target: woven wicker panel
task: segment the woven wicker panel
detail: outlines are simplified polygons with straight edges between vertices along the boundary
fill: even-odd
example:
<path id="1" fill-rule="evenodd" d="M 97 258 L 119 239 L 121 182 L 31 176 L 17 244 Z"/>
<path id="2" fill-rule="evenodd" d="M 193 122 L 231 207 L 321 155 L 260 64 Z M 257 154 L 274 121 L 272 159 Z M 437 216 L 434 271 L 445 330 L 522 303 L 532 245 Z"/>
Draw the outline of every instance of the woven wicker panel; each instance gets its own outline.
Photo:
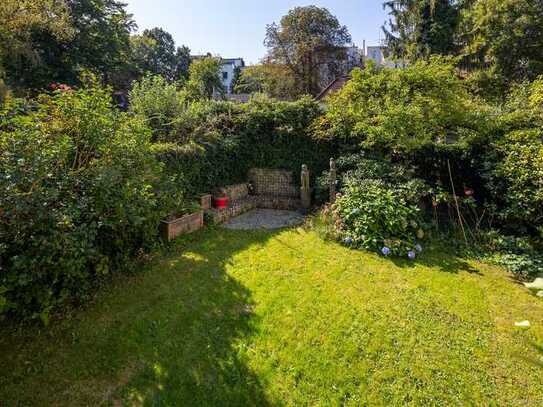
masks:
<path id="1" fill-rule="evenodd" d="M 249 175 L 249 180 L 253 187 L 253 193 L 256 195 L 278 196 L 285 197 L 299 197 L 299 189 L 293 181 L 293 176 L 291 172 L 286 170 L 264 169 L 255 168 L 250 170 Z"/>

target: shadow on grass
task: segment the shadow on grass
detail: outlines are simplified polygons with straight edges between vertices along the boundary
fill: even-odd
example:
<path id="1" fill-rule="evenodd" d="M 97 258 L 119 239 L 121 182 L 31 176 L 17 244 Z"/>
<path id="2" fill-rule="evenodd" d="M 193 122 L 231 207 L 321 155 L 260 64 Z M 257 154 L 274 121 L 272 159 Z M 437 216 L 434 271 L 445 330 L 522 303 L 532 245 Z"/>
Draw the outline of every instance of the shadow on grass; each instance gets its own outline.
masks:
<path id="1" fill-rule="evenodd" d="M 205 230 L 176 243 L 167 254 L 154 261 L 145 271 L 109 290 L 98 303 L 81 312 L 75 320 L 63 322 L 51 327 L 42 335 L 26 332 L 16 334 L 11 338 L 4 337 L 0 342 L 0 350 L 5 356 L 8 349 L 16 354 L 4 361 L 0 383 L 0 399 L 7 403 L 40 405 L 115 404 L 120 403 L 150 405 L 268 405 L 261 383 L 245 361 L 247 343 L 258 327 L 250 291 L 227 273 L 227 268 L 236 254 L 252 245 L 263 245 L 275 232 L 242 232 L 218 230 Z M 22 361 L 39 367 L 34 373 L 21 368 Z"/>
<path id="2" fill-rule="evenodd" d="M 533 349 L 537 357 L 530 357 L 523 354 L 518 354 L 514 355 L 518 358 L 528 363 L 533 365 L 538 368 L 543 369 L 543 346 L 538 344 L 534 342 L 530 342 L 529 344 Z"/>
<path id="3" fill-rule="evenodd" d="M 418 256 L 415 261 L 401 258 L 392 258 L 392 260 L 397 267 L 410 268 L 420 265 L 437 269 L 443 272 L 451 273 L 455 274 L 465 272 L 479 275 L 483 275 L 479 270 L 471 266 L 467 261 L 448 251 L 446 247 L 435 247 L 437 248 L 432 248 Z"/>

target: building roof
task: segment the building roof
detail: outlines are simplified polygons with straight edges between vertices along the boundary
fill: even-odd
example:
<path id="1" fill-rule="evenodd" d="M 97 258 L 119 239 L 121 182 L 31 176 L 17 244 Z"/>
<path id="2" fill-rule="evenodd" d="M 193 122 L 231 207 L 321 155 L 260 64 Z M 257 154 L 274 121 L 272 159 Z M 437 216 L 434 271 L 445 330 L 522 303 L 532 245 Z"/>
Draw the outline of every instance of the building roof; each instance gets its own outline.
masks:
<path id="1" fill-rule="evenodd" d="M 345 75 L 337 78 L 332 81 L 328 86 L 323 89 L 319 95 L 317 95 L 315 99 L 318 101 L 322 101 L 330 95 L 342 89 L 347 82 L 351 79 L 351 75 Z"/>
<path id="2" fill-rule="evenodd" d="M 221 58 L 221 64 L 234 64 L 239 61 L 241 61 L 241 65 L 245 67 L 245 63 L 243 59 L 244 58 Z M 208 53 L 209 54 L 201 55 L 192 55 L 191 58 L 193 60 L 199 60 L 207 58 L 212 58 L 213 56 L 212 54 Z"/>

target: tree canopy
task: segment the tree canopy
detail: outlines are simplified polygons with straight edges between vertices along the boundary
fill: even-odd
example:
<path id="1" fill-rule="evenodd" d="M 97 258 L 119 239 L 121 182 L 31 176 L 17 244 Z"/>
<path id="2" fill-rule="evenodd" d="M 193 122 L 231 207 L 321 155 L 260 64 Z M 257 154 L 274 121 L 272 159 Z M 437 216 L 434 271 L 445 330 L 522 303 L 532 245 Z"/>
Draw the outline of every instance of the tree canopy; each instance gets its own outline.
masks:
<path id="1" fill-rule="evenodd" d="M 339 53 L 345 52 L 343 48 L 351 42 L 351 37 L 346 26 L 341 25 L 336 17 L 331 14 L 327 9 L 314 6 L 295 7 L 285 16 L 281 20 L 279 24 L 273 23 L 267 26 L 267 31 L 265 41 L 268 51 L 269 61 L 287 66 L 296 79 L 300 93 L 315 94 L 319 93 L 319 69 L 324 65 L 334 62 Z"/>
<path id="2" fill-rule="evenodd" d="M 92 70 L 100 74 L 110 84 L 117 74 L 124 69 L 130 50 L 129 37 L 132 30 L 136 27 L 131 15 L 127 13 L 124 3 L 114 0 L 70 0 L 64 1 L 41 0 L 16 2 L 23 12 L 9 15 L 30 15 L 22 20 L 30 22 L 20 24 L 20 37 L 25 39 L 26 46 L 33 50 L 32 54 L 25 53 L 19 58 L 10 58 L 4 62 L 8 83 L 17 88 L 41 88 L 54 81 L 71 84 L 78 83 L 82 69 Z M 1 9 L 10 11 L 2 4 Z M 40 10 L 33 13 L 27 10 Z M 11 56 L 13 51 L 7 49 Z M 11 19 L 14 23 L 19 19 Z M 32 5 L 27 8 L 26 3 Z M 40 13 L 46 15 L 40 17 Z M 0 45 L 4 49 L 4 45 Z"/>
<path id="3" fill-rule="evenodd" d="M 57 40 L 68 40 L 73 37 L 74 31 L 71 25 L 71 20 L 69 10 L 65 2 L 56 0 L 3 0 L 0 4 L 0 102 L 6 93 L 6 89 L 3 81 L 8 73 L 6 61 L 10 61 L 10 66 L 17 64 L 22 60 L 34 65 L 40 61 L 40 52 L 32 46 L 32 36 L 35 31 L 40 31 L 48 33 L 48 35 Z"/>
<path id="4" fill-rule="evenodd" d="M 447 55 L 454 53 L 457 48 L 455 41 L 456 30 L 459 22 L 459 13 L 462 3 L 455 0 L 388 0 L 383 2 L 383 7 L 389 11 L 390 20 L 383 28 L 387 44 L 394 56 L 412 61 L 434 54 Z"/>
<path id="5" fill-rule="evenodd" d="M 194 61 L 193 61 L 189 69 L 189 79 L 185 88 L 189 98 L 197 99 L 199 98 L 210 99 L 214 96 L 224 96 L 226 90 L 222 82 L 220 74 L 221 70 L 221 63 L 220 58 L 210 57 L 205 57 Z"/>
<path id="6" fill-rule="evenodd" d="M 501 76 L 507 81 L 513 81 L 532 80 L 543 73 L 543 0 L 477 0 L 464 10 L 462 26 L 460 32 L 464 46 L 462 54 L 469 62 L 477 66 L 482 67 L 489 65 Z"/>
<path id="7" fill-rule="evenodd" d="M 235 90 L 238 93 L 264 93 L 273 98 L 284 99 L 289 99 L 296 94 L 297 89 L 296 84 L 296 80 L 292 73 L 286 65 L 267 63 L 246 67 L 241 73 L 240 78 L 236 85 Z"/>
<path id="8" fill-rule="evenodd" d="M 175 81 L 182 78 L 187 80 L 190 61 L 190 51 L 188 47 L 184 46 L 176 48 L 175 42 L 171 34 L 162 29 L 157 27 L 150 30 L 145 30 L 142 35 L 136 35 L 131 38 L 132 58 L 132 62 L 135 70 L 138 76 L 148 73 L 160 75 L 170 81 Z"/>

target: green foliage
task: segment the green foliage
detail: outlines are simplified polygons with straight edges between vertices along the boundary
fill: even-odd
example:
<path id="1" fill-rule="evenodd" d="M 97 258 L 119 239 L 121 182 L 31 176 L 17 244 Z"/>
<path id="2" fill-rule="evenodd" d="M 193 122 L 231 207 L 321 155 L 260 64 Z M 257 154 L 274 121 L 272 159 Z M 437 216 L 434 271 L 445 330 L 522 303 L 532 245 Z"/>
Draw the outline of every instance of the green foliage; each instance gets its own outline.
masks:
<path id="1" fill-rule="evenodd" d="M 368 159 L 356 155 L 340 160 L 339 169 L 351 168 L 344 172 L 341 193 L 331 211 L 325 210 L 325 214 L 334 225 L 333 234 L 347 244 L 354 247 L 380 251 L 386 247 L 393 255 L 406 256 L 410 251 L 416 253 L 416 247 L 424 236 L 423 214 L 420 206 L 427 188 L 423 182 L 412 177 L 412 173 L 401 166 L 380 160 Z"/>
<path id="2" fill-rule="evenodd" d="M 389 27 L 382 27 L 386 37 L 387 45 L 395 57 L 401 58 L 414 62 L 421 58 L 436 54 L 445 55 L 451 55 L 456 49 L 455 34 L 459 21 L 459 14 L 463 2 L 448 0 L 424 0 L 420 1 L 402 0 L 389 0 L 384 2 L 384 8 L 388 10 L 390 16 Z"/>
<path id="3" fill-rule="evenodd" d="M 525 83 L 514 87 L 499 117 L 499 133 L 483 157 L 484 166 L 481 173 L 493 201 L 497 207 L 497 213 L 502 223 L 515 233 L 543 236 L 543 97 L 542 81 L 539 79 L 531 84 Z"/>
<path id="4" fill-rule="evenodd" d="M 165 163 L 169 173 L 179 178 L 180 187 L 191 195 L 209 191 L 216 187 L 246 180 L 249 169 L 253 167 L 286 168 L 298 175 L 302 164 L 307 164 L 314 176 L 326 168 L 332 149 L 328 143 L 315 142 L 312 136 L 311 124 L 321 113 L 319 105 L 308 97 L 294 102 L 278 102 L 262 96 L 253 98 L 249 103 L 243 105 L 222 101 L 194 100 L 189 97 L 192 75 L 186 87 L 178 92 L 173 84 L 169 85 L 161 77 L 147 77 L 135 85 L 132 93 L 131 111 L 141 117 L 152 127 L 155 140 L 159 142 L 153 149 L 158 158 Z"/>
<path id="5" fill-rule="evenodd" d="M 299 93 L 315 95 L 319 93 L 320 68 L 337 62 L 337 49 L 348 45 L 351 41 L 351 37 L 346 26 L 342 26 L 336 17 L 331 14 L 329 10 L 315 6 L 296 7 L 283 16 L 278 26 L 275 22 L 267 26 L 265 44 L 269 51 L 269 61 L 287 66 L 294 76 L 299 86 Z"/>
<path id="6" fill-rule="evenodd" d="M 175 124 L 182 109 L 179 90 L 179 85 L 175 83 L 168 83 L 164 77 L 159 75 L 154 76 L 148 75 L 135 82 L 129 94 L 130 102 L 130 111 L 135 114 L 145 119 L 146 123 L 153 130 L 153 137 L 155 140 L 163 138 L 170 134 L 175 127 Z"/>
<path id="7" fill-rule="evenodd" d="M 467 2 L 467 6 L 463 13 L 459 36 L 462 43 L 466 44 L 462 53 L 465 59 L 475 66 L 479 66 L 483 69 L 493 71 L 496 76 L 501 78 L 508 83 L 525 80 L 532 80 L 543 73 L 543 0 L 478 0 Z"/>
<path id="8" fill-rule="evenodd" d="M 176 48 L 173 38 L 170 34 L 162 29 L 157 27 L 150 30 L 145 30 L 142 35 L 136 35 L 131 37 L 131 56 L 133 67 L 139 77 L 147 73 L 162 76 L 169 81 L 177 81 L 181 79 L 187 79 L 190 62 L 190 50 L 186 47 L 180 47 Z"/>
<path id="9" fill-rule="evenodd" d="M 32 48 L 32 36 L 35 31 L 40 30 L 47 33 L 57 39 L 71 39 L 74 33 L 71 26 L 70 15 L 67 5 L 63 1 L 49 0 L 3 0 L 0 6 L 0 72 L 3 72 L 3 62 L 10 60 L 16 60 L 23 56 L 34 62 L 39 59 L 39 51 Z"/>
<path id="10" fill-rule="evenodd" d="M 30 110 L 23 105 L 7 106 L 0 116 L 1 135 L 0 142 L 0 188 L 7 193 L 0 195 L 0 282 L 5 312 L 31 318 L 40 317 L 45 323 L 51 311 L 69 299 L 84 300 L 92 284 L 102 277 L 120 268 L 141 250 L 152 247 L 156 238 L 158 221 L 179 202 L 180 197 L 160 192 L 168 190 L 168 181 L 163 177 L 161 167 L 150 150 L 149 133 L 141 120 L 117 112 L 110 104 L 109 89 L 91 88 L 72 92 L 57 92 L 51 96 L 42 96 Z"/>
<path id="11" fill-rule="evenodd" d="M 9 94 L 9 91 L 2 78 L 0 78 L 0 107 L 1 107 L 7 98 Z"/>
<path id="12" fill-rule="evenodd" d="M 268 63 L 264 63 L 259 65 L 248 66 L 242 72 L 235 89 L 239 93 L 263 93 L 273 98 L 284 99 L 290 99 L 298 93 L 297 89 L 296 80 L 291 71 L 284 65 Z"/>
<path id="13" fill-rule="evenodd" d="M 510 272 L 520 279 L 525 279 L 532 278 L 543 272 L 543 255 L 541 251 L 534 242 L 527 237 L 509 236 L 504 235 L 495 230 L 490 230 L 479 234 L 475 250 L 479 250 L 482 258 L 491 261 L 504 267 Z"/>
<path id="14" fill-rule="evenodd" d="M 210 99 L 215 95 L 220 97 L 224 96 L 226 90 L 225 89 L 221 77 L 221 64 L 219 58 L 207 57 L 195 61 L 190 65 L 189 72 L 189 79 L 186 85 L 187 98 L 191 100 Z"/>
<path id="15" fill-rule="evenodd" d="M 422 61 L 403 69 L 380 69 L 370 66 L 363 70 L 355 69 L 352 74 L 352 78 L 340 92 L 331 96 L 326 114 L 320 119 L 316 129 L 318 137 L 329 139 L 370 148 L 402 153 L 414 152 L 432 146 L 447 145 L 449 149 L 453 145 L 465 143 L 484 134 L 488 124 L 479 105 L 475 104 L 449 60 L 440 58 L 433 58 L 429 61 Z"/>
<path id="16" fill-rule="evenodd" d="M 231 85 L 231 91 L 234 93 L 239 93 L 236 89 L 240 83 L 240 82 L 242 75 L 242 67 L 238 66 L 237 65 L 234 69 L 232 82 Z"/>
<path id="17" fill-rule="evenodd" d="M 17 88 L 42 88 L 53 82 L 79 84 L 80 72 L 85 69 L 95 71 L 108 83 L 114 82 L 125 72 L 130 49 L 129 34 L 135 27 L 135 23 L 127 12 L 125 4 L 115 0 L 97 0 L 41 1 L 37 3 L 61 4 L 65 5 L 67 17 L 56 18 L 54 13 L 44 13 L 56 24 L 64 20 L 69 22 L 66 29 L 71 35 L 56 35 L 56 28 L 52 36 L 50 26 L 32 28 L 28 43 L 28 47 L 37 58 L 27 53 L 18 58 L 10 58 L 6 62 L 7 83 Z M 36 3 L 35 1 L 24 1 L 19 4 Z M 29 8 L 40 8 L 39 4 Z"/>
<path id="18" fill-rule="evenodd" d="M 543 236 L 543 131 L 539 129 L 514 131 L 508 134 L 496 144 L 498 156 L 489 176 L 488 186 L 494 195 L 496 201 L 501 204 L 500 216 L 510 225 L 522 226 L 529 229 L 538 228 L 541 236 Z"/>
<path id="19" fill-rule="evenodd" d="M 295 102 L 278 102 L 261 97 L 252 99 L 248 104 L 240 105 L 227 102 L 194 102 L 187 104 L 176 123 L 176 128 L 164 139 L 165 143 L 154 146 L 154 150 L 161 161 L 165 162 L 169 173 L 179 175 L 184 188 L 191 194 L 209 191 L 216 187 L 246 180 L 249 169 L 253 167 L 276 168 L 288 169 L 299 175 L 301 164 L 307 164 L 314 175 L 325 169 L 333 149 L 325 143 L 314 143 L 310 129 L 311 124 L 321 113 L 319 106 L 308 97 Z"/>

